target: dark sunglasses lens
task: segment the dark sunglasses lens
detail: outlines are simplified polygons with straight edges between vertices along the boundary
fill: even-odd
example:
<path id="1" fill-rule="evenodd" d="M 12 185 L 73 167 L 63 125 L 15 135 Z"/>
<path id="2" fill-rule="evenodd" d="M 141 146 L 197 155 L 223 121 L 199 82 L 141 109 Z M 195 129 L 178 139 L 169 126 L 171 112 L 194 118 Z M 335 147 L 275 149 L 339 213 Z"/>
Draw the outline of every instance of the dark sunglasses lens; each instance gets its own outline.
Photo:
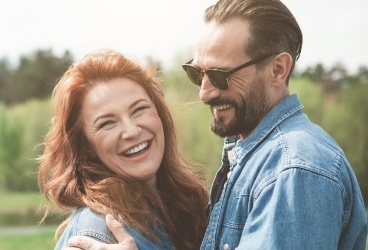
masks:
<path id="1" fill-rule="evenodd" d="M 185 69 L 189 79 L 196 85 L 199 86 L 201 86 L 202 80 L 202 73 L 198 69 L 194 67 L 189 65 L 188 67 L 187 65 Z"/>
<path id="2" fill-rule="evenodd" d="M 210 80 L 214 87 L 221 90 L 225 90 L 228 88 L 228 84 L 227 79 L 223 72 L 216 70 L 209 70 L 206 72 Z"/>

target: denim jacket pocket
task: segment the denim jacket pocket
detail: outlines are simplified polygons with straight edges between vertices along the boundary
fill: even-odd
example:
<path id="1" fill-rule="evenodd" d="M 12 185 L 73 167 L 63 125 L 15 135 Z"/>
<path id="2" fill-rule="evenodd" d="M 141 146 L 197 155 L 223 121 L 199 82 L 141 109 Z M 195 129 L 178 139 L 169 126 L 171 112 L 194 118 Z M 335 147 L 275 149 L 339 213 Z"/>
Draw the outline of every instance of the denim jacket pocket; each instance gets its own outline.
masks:
<path id="1" fill-rule="evenodd" d="M 244 227 L 246 220 L 248 216 L 248 209 L 243 209 L 248 207 L 250 197 L 249 193 L 244 190 L 245 189 L 233 187 L 230 195 L 228 201 L 227 208 L 229 208 L 229 211 L 224 213 L 224 217 L 222 225 L 221 235 L 219 238 L 219 244 L 217 247 L 220 249 L 234 249 L 238 246 Z M 235 213 L 230 211 L 239 211 Z"/>

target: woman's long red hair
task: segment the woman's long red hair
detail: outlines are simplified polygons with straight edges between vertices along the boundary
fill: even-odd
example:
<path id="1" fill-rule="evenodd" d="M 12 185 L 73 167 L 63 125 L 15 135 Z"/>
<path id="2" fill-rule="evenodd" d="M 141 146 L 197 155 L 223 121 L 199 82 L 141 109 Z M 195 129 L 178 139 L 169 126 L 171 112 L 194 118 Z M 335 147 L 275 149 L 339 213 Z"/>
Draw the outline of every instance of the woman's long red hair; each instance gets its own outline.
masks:
<path id="1" fill-rule="evenodd" d="M 109 213 L 114 214 L 140 231 L 148 237 L 155 238 L 152 228 L 157 227 L 155 213 L 152 213 L 152 206 L 156 208 L 167 233 L 177 249 L 199 249 L 207 223 L 205 209 L 208 202 L 208 196 L 203 177 L 197 168 L 185 162 L 179 153 L 174 123 L 168 107 L 165 101 L 163 92 L 155 77 L 157 72 L 145 70 L 138 64 L 119 53 L 112 51 L 100 51 L 88 55 L 83 59 L 69 68 L 58 82 L 53 92 L 53 115 L 51 128 L 45 139 L 43 155 L 39 157 L 40 164 L 38 179 L 39 187 L 49 201 L 55 202 L 59 207 L 72 211 L 79 207 L 88 206 L 94 211 L 102 215 Z M 119 77 L 128 78 L 140 84 L 146 91 L 151 98 L 157 109 L 164 128 L 165 142 L 165 148 L 162 163 L 157 174 L 157 180 L 159 193 L 153 191 L 139 181 L 124 178 L 115 174 L 106 167 L 92 160 L 88 155 L 88 144 L 83 133 L 80 121 L 82 102 L 85 95 L 95 84 Z M 57 232 L 65 227 L 66 222 L 60 225 Z"/>

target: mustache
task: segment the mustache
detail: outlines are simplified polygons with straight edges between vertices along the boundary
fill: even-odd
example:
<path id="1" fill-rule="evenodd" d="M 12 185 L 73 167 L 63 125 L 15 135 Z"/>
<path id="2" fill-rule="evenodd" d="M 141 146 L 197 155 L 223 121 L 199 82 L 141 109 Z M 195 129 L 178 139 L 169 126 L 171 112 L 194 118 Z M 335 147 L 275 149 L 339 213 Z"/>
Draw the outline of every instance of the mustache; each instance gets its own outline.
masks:
<path id="1" fill-rule="evenodd" d="M 217 97 L 217 98 L 212 99 L 204 102 L 204 104 L 211 106 L 211 107 L 216 106 L 224 105 L 229 104 L 233 106 L 236 106 L 237 104 L 234 100 L 226 98 L 221 97 Z"/>

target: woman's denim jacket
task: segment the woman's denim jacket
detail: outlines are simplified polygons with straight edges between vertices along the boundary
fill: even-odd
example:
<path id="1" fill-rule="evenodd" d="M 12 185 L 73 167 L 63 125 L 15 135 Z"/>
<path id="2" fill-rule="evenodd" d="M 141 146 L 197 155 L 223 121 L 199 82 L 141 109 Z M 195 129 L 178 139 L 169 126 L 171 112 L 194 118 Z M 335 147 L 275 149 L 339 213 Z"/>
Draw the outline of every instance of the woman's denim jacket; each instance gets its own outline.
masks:
<path id="1" fill-rule="evenodd" d="M 97 214 L 93 212 L 87 207 L 83 207 L 76 210 L 72 216 L 69 222 L 67 227 L 62 234 L 55 248 L 57 250 L 67 247 L 67 241 L 73 236 L 87 236 L 99 241 L 110 244 L 112 243 L 116 243 L 116 240 L 108 228 L 105 221 L 105 217 Z M 139 250 L 175 249 L 164 231 L 163 226 L 159 225 L 160 229 L 165 233 L 157 235 L 162 244 L 159 246 L 145 237 L 133 228 L 126 225 L 123 226 L 127 231 L 134 239 Z"/>
<path id="2" fill-rule="evenodd" d="M 332 138 L 319 127 L 311 122 L 302 112 L 303 107 L 297 96 L 293 94 L 280 101 L 264 118 L 250 136 L 243 140 L 236 138 L 226 138 L 221 168 L 218 172 L 212 186 L 210 210 L 210 220 L 201 249 L 263 249 L 281 249 L 285 250 L 294 249 L 328 250 L 337 249 L 365 249 L 367 226 L 365 208 L 362 197 L 356 178 L 343 152 Z"/>

